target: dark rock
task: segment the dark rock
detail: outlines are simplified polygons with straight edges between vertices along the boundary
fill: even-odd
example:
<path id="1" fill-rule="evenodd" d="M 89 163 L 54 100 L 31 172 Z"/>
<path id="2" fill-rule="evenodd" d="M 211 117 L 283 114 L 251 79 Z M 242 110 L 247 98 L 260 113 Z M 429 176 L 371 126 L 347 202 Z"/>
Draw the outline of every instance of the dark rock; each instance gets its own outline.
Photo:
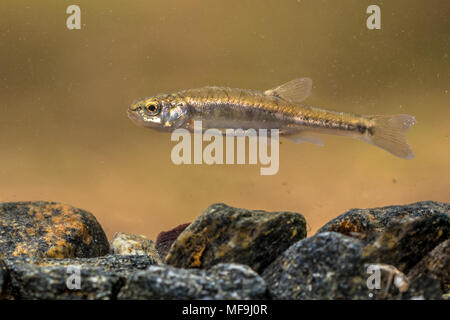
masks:
<path id="1" fill-rule="evenodd" d="M 430 218 L 437 214 L 450 214 L 450 204 L 431 201 L 424 201 L 406 205 L 389 206 L 377 208 L 361 209 L 352 209 L 332 220 L 319 229 L 316 233 L 331 231 L 361 238 L 365 238 L 374 234 L 382 233 L 388 227 L 405 219 L 413 219 Z"/>
<path id="2" fill-rule="evenodd" d="M 169 251 L 172 244 L 178 237 L 190 224 L 191 223 L 185 223 L 187 224 L 182 224 L 168 231 L 166 231 L 160 232 L 157 238 L 156 243 L 156 248 L 161 259 L 165 260 L 166 256 Z"/>
<path id="3" fill-rule="evenodd" d="M 333 231 L 364 240 L 367 245 L 365 253 L 369 260 L 394 265 L 403 272 L 406 272 L 439 243 L 448 239 L 450 235 L 450 204 L 430 201 L 425 201 L 403 206 L 392 206 L 369 209 L 353 209 L 332 220 L 319 230 L 317 234 L 328 231 Z"/>
<path id="4" fill-rule="evenodd" d="M 208 270 L 188 269 L 180 269 L 166 265 L 152 266 L 146 270 L 134 273 L 128 280 L 126 285 L 121 289 L 118 298 L 121 299 L 265 299 L 267 291 L 265 283 L 259 275 L 247 266 L 235 264 L 219 264 Z"/>
<path id="5" fill-rule="evenodd" d="M 14 299 L 114 299 L 128 277 L 137 270 L 142 270 L 157 263 L 151 256 L 123 255 L 108 255 L 103 257 L 93 258 L 61 259 L 43 259 L 23 257 L 8 258 L 4 260 L 9 272 L 10 278 L 9 290 Z"/>
<path id="6" fill-rule="evenodd" d="M 425 275 L 418 278 L 412 280 L 407 291 L 402 299 L 415 300 L 439 300 L 443 299 L 444 293 L 442 290 L 440 280 L 432 277 L 429 275 Z"/>
<path id="7" fill-rule="evenodd" d="M 9 273 L 7 269 L 6 265 L 0 258 L 0 299 L 4 299 L 7 298 L 8 294 L 7 291 L 7 287 L 9 280 Z"/>
<path id="8" fill-rule="evenodd" d="M 5 264 L 7 265 L 8 269 L 13 270 L 16 266 L 28 264 L 36 266 L 49 267 L 71 266 L 76 265 L 82 268 L 99 267 L 106 271 L 121 273 L 126 274 L 138 270 L 145 269 L 152 265 L 156 265 L 157 261 L 152 256 L 146 255 L 113 255 L 111 254 L 100 257 L 88 258 L 61 259 L 45 258 L 13 257 L 4 259 Z"/>
<path id="9" fill-rule="evenodd" d="M 79 269 L 78 275 L 76 273 L 78 269 L 71 267 L 57 267 L 53 266 L 47 267 L 32 265 L 22 265 L 16 268 L 12 274 L 12 279 L 11 286 L 13 299 L 23 299 L 28 300 L 32 299 L 47 300 L 83 300 L 87 299 L 92 300 L 98 300 L 113 299 L 119 289 L 123 283 L 123 279 L 118 275 L 113 272 L 104 272 L 102 268 L 93 267 L 88 269 Z M 80 280 L 78 287 L 75 276 L 78 276 Z"/>
<path id="10" fill-rule="evenodd" d="M 193 267 L 208 268 L 216 264 L 224 262 L 233 262 L 247 265 L 259 273 L 280 254 L 292 244 L 306 236 L 306 223 L 304 218 L 300 213 L 284 212 L 267 212 L 259 210 L 252 211 L 230 207 L 224 204 L 214 204 L 208 208 L 190 225 L 183 231 L 172 245 L 166 259 L 166 263 L 173 266 L 189 268 Z"/>
<path id="11" fill-rule="evenodd" d="M 295 243 L 266 268 L 262 275 L 268 286 L 269 291 L 274 299 L 369 299 L 371 293 L 366 284 L 369 274 L 365 273 L 362 252 L 364 245 L 363 241 L 333 232 L 325 232 Z"/>
<path id="12" fill-rule="evenodd" d="M 430 252 L 416 265 L 408 272 L 408 277 L 411 281 L 415 282 L 422 278 L 429 278 L 437 280 L 443 293 L 450 291 L 450 240 L 447 240 L 439 245 Z M 424 293 L 426 297 L 430 294 Z M 420 280 L 419 283 L 424 281 L 426 280 Z"/>
<path id="13" fill-rule="evenodd" d="M 323 232 L 294 244 L 280 256 L 263 272 L 262 276 L 266 282 L 272 298 L 277 299 L 408 299 L 414 298 L 427 289 L 422 288 L 423 283 L 415 283 L 411 285 L 408 277 L 394 266 L 368 260 L 364 255 L 365 242 L 361 240 L 338 233 L 332 232 Z M 435 286 L 430 290 L 435 292 Z"/>
<path id="14" fill-rule="evenodd" d="M 163 263 L 162 262 L 159 255 L 152 240 L 148 239 L 145 236 L 139 235 L 128 234 L 121 232 L 116 233 L 111 241 L 110 247 L 110 251 L 112 254 L 125 255 L 150 255 L 153 259 L 159 263 Z"/>
<path id="15" fill-rule="evenodd" d="M 86 211 L 63 204 L 52 202 L 13 202 L 0 204 L 0 257 L 21 256 L 58 258 L 91 257 L 104 255 L 108 253 L 109 245 L 105 234 L 100 225 L 92 214 Z"/>
<path id="16" fill-rule="evenodd" d="M 429 252 L 440 243 L 448 239 L 450 232 L 450 220 L 449 215 L 442 213 L 436 213 L 428 217 L 418 218 L 404 218 L 395 222 L 390 224 L 382 233 L 377 236 L 368 244 L 364 250 L 364 255 L 370 260 L 394 265 L 403 272 L 407 272 L 415 265 Z"/>

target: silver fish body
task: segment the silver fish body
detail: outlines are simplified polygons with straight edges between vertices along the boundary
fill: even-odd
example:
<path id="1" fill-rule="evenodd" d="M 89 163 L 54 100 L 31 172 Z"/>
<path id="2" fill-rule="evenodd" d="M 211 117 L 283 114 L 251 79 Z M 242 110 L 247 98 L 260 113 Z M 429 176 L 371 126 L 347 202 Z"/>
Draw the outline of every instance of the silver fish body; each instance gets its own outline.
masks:
<path id="1" fill-rule="evenodd" d="M 138 100 L 128 108 L 128 116 L 139 125 L 156 129 L 170 131 L 179 128 L 194 129 L 194 121 L 202 121 L 203 130 L 214 128 L 224 131 L 228 129 L 278 129 L 280 134 L 296 142 L 306 141 L 320 144 L 320 140 L 310 134 L 321 133 L 347 136 L 359 139 L 387 150 L 397 156 L 409 159 L 414 156 L 406 141 L 406 132 L 415 122 L 414 117 L 407 115 L 379 116 L 364 116 L 322 109 L 301 104 L 311 93 L 312 81 L 307 78 L 293 80 L 276 88 L 264 91 L 219 87 L 207 87 L 196 89 L 190 89 L 171 94 L 166 94 Z"/>

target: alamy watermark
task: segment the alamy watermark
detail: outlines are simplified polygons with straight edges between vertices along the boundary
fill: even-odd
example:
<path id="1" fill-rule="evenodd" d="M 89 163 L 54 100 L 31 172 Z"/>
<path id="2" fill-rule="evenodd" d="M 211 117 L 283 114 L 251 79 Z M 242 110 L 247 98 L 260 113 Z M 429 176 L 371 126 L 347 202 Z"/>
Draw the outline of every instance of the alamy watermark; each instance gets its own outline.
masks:
<path id="1" fill-rule="evenodd" d="M 381 29 L 381 10 L 379 6 L 377 5 L 371 5 L 367 7 L 366 12 L 368 14 L 370 14 L 366 21 L 366 25 L 369 30 L 377 30 Z"/>
<path id="2" fill-rule="evenodd" d="M 171 141 L 180 141 L 173 148 L 171 154 L 171 159 L 173 163 L 177 165 L 184 164 L 240 164 L 261 165 L 260 172 L 261 175 L 273 175 L 277 173 L 279 169 L 279 129 L 245 129 L 227 129 L 223 131 L 216 129 L 208 129 L 203 132 L 202 125 L 202 121 L 194 121 L 194 129 L 192 134 L 186 129 L 180 128 L 173 131 L 171 137 Z M 246 141 L 248 140 L 248 162 L 246 161 L 247 155 Z M 204 147 L 202 142 L 208 142 L 208 144 Z M 270 154 L 269 151 L 269 140 L 270 142 Z"/>
<path id="3" fill-rule="evenodd" d="M 384 264 L 368 264 L 366 272 L 371 275 L 367 279 L 366 284 L 368 289 L 373 290 L 382 290 L 382 283 L 381 279 L 382 275 L 382 272 L 385 272 L 387 276 L 385 285 L 384 286 L 384 297 L 386 297 L 392 285 L 397 288 L 398 291 L 402 293 L 407 291 L 409 286 L 409 281 L 406 275 L 392 265 Z M 369 296 L 374 296 L 370 292 Z"/>
<path id="4" fill-rule="evenodd" d="M 80 30 L 81 28 L 81 10 L 79 6 L 77 5 L 69 5 L 66 10 L 66 13 L 70 15 L 66 18 L 66 27 L 70 30 Z"/>
<path id="5" fill-rule="evenodd" d="M 70 30 L 81 30 L 81 8 L 77 5 L 69 5 L 66 9 L 66 13 L 70 15 L 66 18 L 66 27 Z M 381 8 L 377 5 L 369 5 L 366 10 L 366 14 L 370 14 L 366 21 L 366 27 L 370 30 L 377 30 L 381 29 Z"/>
<path id="6" fill-rule="evenodd" d="M 81 267 L 77 266 L 68 266 L 67 268 L 67 272 L 68 276 L 66 280 L 66 285 L 69 290 L 80 290 L 81 288 Z"/>

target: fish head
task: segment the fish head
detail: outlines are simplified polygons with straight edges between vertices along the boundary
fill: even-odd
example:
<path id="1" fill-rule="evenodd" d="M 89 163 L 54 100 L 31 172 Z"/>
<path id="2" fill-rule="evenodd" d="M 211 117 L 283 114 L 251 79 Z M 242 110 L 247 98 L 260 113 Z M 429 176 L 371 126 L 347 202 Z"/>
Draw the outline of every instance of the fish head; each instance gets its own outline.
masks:
<path id="1" fill-rule="evenodd" d="M 128 117 L 139 126 L 157 129 L 167 131 L 182 127 L 188 121 L 188 110 L 186 102 L 181 97 L 170 95 L 162 95 L 153 97 L 140 99 L 135 101 L 128 107 L 127 112 Z"/>

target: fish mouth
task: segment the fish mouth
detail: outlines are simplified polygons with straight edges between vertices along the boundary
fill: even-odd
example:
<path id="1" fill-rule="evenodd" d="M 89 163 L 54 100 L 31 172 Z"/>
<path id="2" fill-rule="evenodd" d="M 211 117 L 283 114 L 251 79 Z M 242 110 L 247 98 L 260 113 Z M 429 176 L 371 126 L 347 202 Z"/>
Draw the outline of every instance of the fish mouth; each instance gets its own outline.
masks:
<path id="1" fill-rule="evenodd" d="M 143 120 L 136 111 L 136 110 L 131 107 L 129 107 L 126 112 L 129 119 L 131 120 L 137 125 L 141 127 L 152 128 L 158 128 L 160 125 L 160 123 L 148 121 Z"/>
<path id="2" fill-rule="evenodd" d="M 128 118 L 136 124 L 136 125 L 141 126 L 145 126 L 145 124 L 142 120 L 131 107 L 129 107 L 126 112 Z"/>
<path id="3" fill-rule="evenodd" d="M 132 119 L 132 120 L 136 117 L 134 113 L 131 109 L 131 107 L 128 107 L 128 109 L 126 111 L 128 118 Z"/>
<path id="4" fill-rule="evenodd" d="M 140 118 L 136 112 L 136 110 L 131 107 L 128 107 L 126 112 L 129 119 L 134 120 L 132 121 L 139 122 L 140 120 Z"/>
<path id="5" fill-rule="evenodd" d="M 126 112 L 127 116 L 130 120 L 135 121 L 133 122 L 137 121 L 136 115 L 129 109 Z"/>

